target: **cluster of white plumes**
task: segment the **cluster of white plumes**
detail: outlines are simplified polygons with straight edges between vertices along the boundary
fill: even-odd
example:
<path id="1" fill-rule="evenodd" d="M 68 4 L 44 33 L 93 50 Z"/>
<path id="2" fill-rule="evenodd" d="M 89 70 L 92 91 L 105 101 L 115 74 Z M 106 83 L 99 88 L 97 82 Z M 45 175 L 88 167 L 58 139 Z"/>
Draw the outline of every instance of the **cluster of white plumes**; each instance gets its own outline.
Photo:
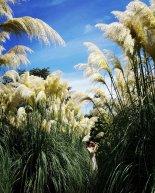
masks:
<path id="1" fill-rule="evenodd" d="M 51 128 L 55 126 L 60 123 L 70 126 L 68 127 L 77 132 L 83 132 L 87 133 L 94 124 L 96 118 L 86 118 L 81 111 L 82 104 L 76 100 L 76 97 L 72 96 L 75 94 L 69 88 L 68 84 L 64 82 L 60 76 L 60 72 L 54 72 L 49 75 L 45 80 L 43 78 L 31 75 L 29 75 L 29 72 L 25 72 L 23 75 L 19 76 L 17 72 L 12 69 L 4 74 L 1 78 L 6 77 L 10 78 L 12 81 L 6 84 L 0 83 L 0 104 L 4 114 L 5 112 L 8 119 L 11 124 L 16 127 L 19 128 L 26 122 L 27 118 L 27 112 L 26 108 L 29 107 L 33 113 L 37 107 L 41 108 L 45 111 L 46 117 L 42 121 L 42 129 L 50 132 Z M 41 115 L 38 112 L 38 119 L 42 119 Z"/>

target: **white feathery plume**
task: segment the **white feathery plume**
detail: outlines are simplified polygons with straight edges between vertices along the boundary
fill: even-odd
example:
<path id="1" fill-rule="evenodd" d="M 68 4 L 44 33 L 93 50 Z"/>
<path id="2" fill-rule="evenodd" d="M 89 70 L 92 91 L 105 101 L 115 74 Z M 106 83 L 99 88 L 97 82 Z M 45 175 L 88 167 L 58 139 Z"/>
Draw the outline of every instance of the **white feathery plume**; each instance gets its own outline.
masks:
<path id="1" fill-rule="evenodd" d="M 121 46 L 121 42 L 117 42 L 117 40 L 113 39 L 115 41 L 122 47 L 124 48 L 125 47 L 125 43 L 128 42 L 130 42 L 131 36 L 134 40 L 134 42 L 132 46 L 132 50 L 133 52 L 134 45 L 136 46 L 137 43 L 140 44 L 146 45 L 148 43 L 147 36 L 150 32 L 146 29 L 146 23 L 144 26 L 144 19 L 142 19 L 132 11 L 131 10 L 127 10 L 123 12 L 115 11 L 112 12 L 123 26 L 129 30 L 130 30 L 130 36 L 127 37 L 125 41 L 124 45 Z M 132 51 L 131 53 L 132 55 Z"/>
<path id="2" fill-rule="evenodd" d="M 118 22 L 115 22 L 108 25 L 109 24 L 97 24 L 96 27 L 100 29 L 106 36 L 106 37 L 111 39 L 120 45 L 125 51 L 126 52 L 128 52 L 132 54 L 133 52 L 134 44 L 134 40 L 131 35 L 130 33 L 130 29 L 126 27 L 122 24 Z"/>
<path id="3" fill-rule="evenodd" d="M 12 0 L 0 0 L 0 15 L 4 16 L 9 19 L 13 18 L 12 17 L 12 10 L 8 4 L 8 2 L 14 3 L 16 1 Z"/>
<path id="4" fill-rule="evenodd" d="M 54 77 L 51 76 L 47 77 L 47 78 L 45 82 L 45 92 L 47 96 L 52 96 L 53 94 L 57 94 L 60 88 L 60 78 L 58 77 Z"/>
<path id="5" fill-rule="evenodd" d="M 23 84 L 25 84 L 30 81 L 29 80 L 30 75 L 28 71 L 27 72 L 23 72 L 25 73 L 21 75 L 20 78 L 19 82 Z"/>
<path id="6" fill-rule="evenodd" d="M 30 77 L 29 72 L 24 72 L 26 73 L 22 74 L 19 81 L 20 83 L 25 85 L 31 89 L 37 94 L 41 91 L 43 90 L 44 92 L 45 88 L 45 80 L 42 78 L 37 76 L 31 75 Z"/>
<path id="7" fill-rule="evenodd" d="M 155 0 L 150 0 L 150 8 L 152 11 L 155 16 Z"/>
<path id="8" fill-rule="evenodd" d="M 14 81 L 12 82 L 17 82 L 19 79 L 20 78 L 18 74 L 15 70 L 10 70 L 6 72 L 3 76 L 3 77 L 6 76 L 12 79 Z"/>
<path id="9" fill-rule="evenodd" d="M 52 125 L 56 123 L 56 121 L 55 120 L 51 120 L 47 121 L 45 118 L 42 122 L 41 126 L 44 131 L 48 133 L 50 133 Z"/>
<path id="10" fill-rule="evenodd" d="M 92 82 L 97 83 L 106 84 L 106 82 L 102 75 L 98 72 L 94 73 L 91 75 Z"/>
<path id="11" fill-rule="evenodd" d="M 102 51 L 94 44 L 90 42 L 85 42 L 84 45 L 86 45 L 88 48 L 89 53 L 90 53 L 88 57 L 88 65 L 93 66 L 91 67 L 96 67 L 100 69 L 106 70 L 109 74 L 110 73 L 110 69 L 109 69 L 107 61 Z"/>
<path id="12" fill-rule="evenodd" d="M 120 23 L 125 24 L 129 23 L 129 21 L 131 20 L 131 16 L 130 18 L 131 14 L 129 17 L 129 13 L 125 11 L 124 12 L 120 11 L 112 11 L 111 13 L 118 19 Z"/>
<path id="13" fill-rule="evenodd" d="M 6 53 L 4 55 L 0 56 L 0 64 L 2 64 L 6 66 L 10 66 L 15 67 L 19 66 L 21 64 L 28 64 L 30 63 L 28 59 L 27 58 L 27 52 L 32 53 L 32 50 L 29 48 L 25 46 L 17 45 L 19 46 L 16 46 L 11 49 Z"/>
<path id="14" fill-rule="evenodd" d="M 24 107 L 20 107 L 17 111 L 17 116 L 16 117 L 17 121 L 16 125 L 18 129 L 23 123 L 26 119 L 26 115 L 27 115 L 25 111 L 25 108 Z"/>
<path id="15" fill-rule="evenodd" d="M 60 70 L 56 70 L 58 71 L 55 71 L 49 74 L 46 79 L 51 78 L 51 77 L 54 78 L 60 77 L 58 78 L 62 77 L 63 72 Z"/>
<path id="16" fill-rule="evenodd" d="M 5 49 L 1 44 L 0 47 L 0 56 L 4 50 L 5 52 Z"/>
<path id="17" fill-rule="evenodd" d="M 36 96 L 35 95 L 35 92 L 33 91 L 29 88 L 24 85 L 21 84 L 15 91 L 14 95 L 15 97 L 19 97 L 27 101 L 28 100 L 32 97 Z"/>
<path id="18" fill-rule="evenodd" d="M 86 131 L 90 131 L 90 130 L 95 124 L 95 123 L 98 119 L 98 117 L 90 117 L 92 118 L 87 118 L 83 119 L 80 123 L 80 126 L 85 128 L 86 129 L 88 130 Z"/>
<path id="19" fill-rule="evenodd" d="M 40 91 L 37 96 L 35 100 L 37 102 L 47 101 L 46 100 L 46 95 L 44 91 Z"/>
<path id="20" fill-rule="evenodd" d="M 138 17 L 141 23 L 143 23 L 143 25 L 149 27 L 149 28 L 151 27 L 155 27 L 155 18 L 151 9 L 144 3 L 140 1 L 136 0 L 137 1 L 132 1 L 128 4 L 126 8 L 127 10 L 127 12 L 129 12 L 133 13 L 135 18 Z"/>
<path id="21" fill-rule="evenodd" d="M 123 73 L 123 67 L 122 69 L 121 63 L 114 53 L 112 51 L 105 49 L 104 48 L 103 52 L 106 56 L 107 59 L 109 63 L 110 66 L 110 64 L 115 68 L 113 69 L 118 69 L 122 71 Z"/>
<path id="22" fill-rule="evenodd" d="M 7 32 L 0 32 L 0 42 L 1 42 L 5 43 L 6 39 L 10 39 L 9 33 Z"/>
<path id="23" fill-rule="evenodd" d="M 92 65 L 91 67 L 88 63 L 88 65 L 84 72 L 85 77 L 91 78 L 92 77 L 94 73 L 98 72 Z"/>
<path id="24" fill-rule="evenodd" d="M 31 17 L 26 16 L 24 17 L 18 18 L 14 18 L 9 20 L 5 22 L 0 25 L 0 30 L 2 30 L 10 33 L 14 33 L 18 35 L 22 33 L 25 33 L 30 39 L 35 38 L 42 42 L 46 45 L 48 45 L 51 43 L 49 42 L 56 43 L 56 42 L 59 43 L 61 45 L 65 45 L 65 43 L 64 41 L 58 33 L 47 24 L 41 20 L 40 19 L 36 19 Z"/>
<path id="25" fill-rule="evenodd" d="M 105 99 L 106 98 L 106 94 L 104 93 L 103 89 L 99 88 L 95 87 L 97 88 L 93 87 L 95 88 L 90 89 L 90 93 L 91 92 L 96 95 L 97 95 L 103 99 L 104 98 Z"/>

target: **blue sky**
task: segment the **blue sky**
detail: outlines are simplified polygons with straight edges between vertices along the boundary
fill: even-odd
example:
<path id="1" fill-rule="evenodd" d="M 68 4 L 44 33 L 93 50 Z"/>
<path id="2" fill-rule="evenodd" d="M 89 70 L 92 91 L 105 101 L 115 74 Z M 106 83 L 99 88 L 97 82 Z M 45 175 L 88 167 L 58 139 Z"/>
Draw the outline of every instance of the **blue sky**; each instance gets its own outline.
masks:
<path id="1" fill-rule="evenodd" d="M 14 17 L 30 16 L 41 19 L 47 23 L 59 33 L 66 42 L 66 47 L 61 47 L 59 46 L 55 47 L 52 45 L 48 47 L 39 44 L 39 42 L 35 41 L 30 42 L 27 38 L 17 38 L 13 35 L 12 38 L 6 46 L 7 48 L 11 48 L 14 45 L 18 44 L 22 44 L 30 47 L 35 52 L 31 55 L 29 55 L 30 65 L 24 68 L 28 70 L 35 67 L 50 67 L 50 71 L 61 70 L 64 74 L 64 78 L 68 80 L 74 89 L 79 89 L 83 90 L 88 87 L 88 81 L 82 78 L 82 72 L 76 71 L 73 66 L 79 63 L 86 63 L 88 54 L 87 49 L 82 43 L 86 41 L 90 41 L 98 45 L 102 49 L 111 49 L 116 53 L 120 53 L 120 49 L 114 44 L 104 38 L 99 30 L 94 27 L 95 24 L 100 23 L 110 23 L 116 20 L 111 13 L 111 11 L 116 10 L 124 10 L 126 5 L 131 1 L 127 0 L 62 0 L 25 0 L 21 3 L 15 4 L 12 8 L 14 12 Z M 142 2 L 148 2 L 147 0 Z"/>

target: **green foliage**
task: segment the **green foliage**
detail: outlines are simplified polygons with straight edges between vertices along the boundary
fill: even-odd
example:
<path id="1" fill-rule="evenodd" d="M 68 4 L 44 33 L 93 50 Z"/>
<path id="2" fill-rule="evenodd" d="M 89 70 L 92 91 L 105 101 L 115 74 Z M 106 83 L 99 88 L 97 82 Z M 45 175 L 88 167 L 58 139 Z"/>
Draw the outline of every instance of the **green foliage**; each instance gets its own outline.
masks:
<path id="1" fill-rule="evenodd" d="M 154 132 L 155 122 L 154 118 L 155 110 L 153 107 L 152 111 L 142 116 L 142 114 L 146 113 L 146 109 L 139 109 L 139 107 L 135 108 L 132 106 L 125 109 L 115 116 L 113 123 L 109 125 L 109 127 L 105 133 L 104 137 L 100 143 L 97 158 L 98 156 L 98 163 L 99 171 L 95 187 L 93 192 L 110 192 L 114 192 L 118 193 L 120 192 L 124 193 L 133 192 L 153 192 L 154 182 L 154 169 L 155 161 L 154 163 L 155 153 L 155 145 L 154 141 L 155 137 Z M 147 116 L 149 119 L 145 120 Z"/>
<path id="2" fill-rule="evenodd" d="M 19 75 L 19 76 L 25 73 L 27 71 L 24 69 L 17 69 L 17 71 Z"/>
<path id="3" fill-rule="evenodd" d="M 38 76 L 44 78 L 45 80 L 50 73 L 49 68 L 49 67 L 45 68 L 41 68 L 43 69 L 38 68 L 34 68 L 30 70 L 30 75 Z"/>
<path id="4" fill-rule="evenodd" d="M 45 68 L 34 68 L 29 71 L 30 73 L 30 75 L 38 76 L 39 77 L 43 77 L 41 78 L 46 79 L 49 74 L 50 74 L 49 67 Z M 18 73 L 19 75 L 24 74 L 25 71 L 26 73 L 26 70 L 22 70 L 18 69 Z"/>
<path id="5" fill-rule="evenodd" d="M 45 110 L 36 108 L 36 110 L 28 114 L 26 123 L 18 129 L 14 128 L 9 124 L 5 118 L 5 115 L 1 115 L 1 124 L 2 122 L 1 135 L 2 133 L 1 139 L 6 145 L 9 152 L 5 154 L 1 154 L 0 172 L 5 174 L 5 177 L 1 181 L 1 186 L 4 190 L 3 192 L 7 193 L 12 192 L 36 193 L 41 192 L 46 193 L 50 192 L 67 193 L 87 193 L 90 191 L 90 187 L 92 183 L 93 175 L 92 166 L 89 157 L 88 153 L 82 141 L 83 134 L 77 134 L 71 131 L 70 126 L 64 124 L 62 125 L 59 121 L 56 126 L 52 126 L 50 134 L 42 129 L 42 118 L 38 120 L 40 109 L 43 113 Z M 16 171 L 14 175 L 14 170 L 12 170 L 12 165 L 17 162 Z M 11 176 L 15 175 L 12 182 Z"/>
<path id="6" fill-rule="evenodd" d="M 9 151 L 5 148 L 1 146 L 0 147 L 0 177 L 1 175 L 0 184 L 0 192 L 3 193 L 12 193 L 12 188 L 15 181 L 15 177 L 17 172 L 17 168 L 18 166 L 17 161 L 13 161 L 10 156 Z"/>

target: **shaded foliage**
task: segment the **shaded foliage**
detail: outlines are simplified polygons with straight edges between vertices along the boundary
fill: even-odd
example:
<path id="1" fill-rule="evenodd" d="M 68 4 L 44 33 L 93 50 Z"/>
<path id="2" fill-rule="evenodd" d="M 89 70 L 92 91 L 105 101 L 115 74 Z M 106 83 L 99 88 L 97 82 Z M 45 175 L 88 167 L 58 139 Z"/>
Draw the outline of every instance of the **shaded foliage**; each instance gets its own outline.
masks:
<path id="1" fill-rule="evenodd" d="M 37 77 L 42 77 L 44 79 L 48 78 L 47 77 L 50 73 L 49 67 L 45 68 L 34 68 L 30 70 L 29 71 L 30 75 L 39 76 Z M 18 69 L 18 71 L 19 75 L 24 74 L 25 71 L 26 73 L 26 70 L 22 70 Z"/>
<path id="2" fill-rule="evenodd" d="M 1 154 L 0 160 L 2 158 L 0 166 L 0 172 L 5 172 L 5 176 L 1 182 L 1 186 L 4 190 L 0 192 L 22 192 L 26 193 L 31 192 L 35 193 L 42 192 L 48 193 L 54 192 L 79 193 L 90 192 L 90 190 L 93 178 L 92 166 L 90 161 L 89 156 L 84 144 L 82 142 L 83 134 L 80 135 L 70 131 L 69 125 L 63 125 L 59 123 L 51 128 L 51 132 L 47 133 L 46 131 L 42 130 L 42 120 L 38 120 L 38 110 L 43 112 L 44 109 L 37 110 L 32 112 L 28 114 L 26 123 L 24 125 L 17 129 L 10 125 L 10 124 L 7 120 L 5 115 L 1 114 L 1 141 L 1 145 L 6 144 L 8 154 Z M 12 169 L 14 163 L 16 168 Z M 13 179 L 9 178 L 13 175 Z M 5 182 L 6 179 L 7 185 Z"/>

